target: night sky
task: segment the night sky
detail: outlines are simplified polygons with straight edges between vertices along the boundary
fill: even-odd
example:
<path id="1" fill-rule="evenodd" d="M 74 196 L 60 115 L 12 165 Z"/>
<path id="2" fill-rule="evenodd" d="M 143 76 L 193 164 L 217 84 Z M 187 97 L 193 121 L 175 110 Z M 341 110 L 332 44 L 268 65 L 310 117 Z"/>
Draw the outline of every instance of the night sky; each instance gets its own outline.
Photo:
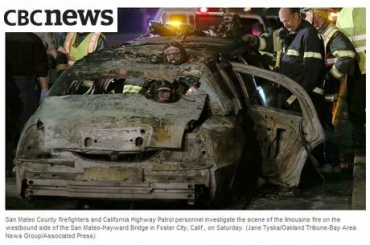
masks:
<path id="1" fill-rule="evenodd" d="M 148 27 L 149 20 L 154 19 L 155 14 L 158 10 L 158 8 L 119 8 L 118 11 L 118 32 L 123 33 L 130 33 L 145 32 L 147 29 L 147 25 Z"/>

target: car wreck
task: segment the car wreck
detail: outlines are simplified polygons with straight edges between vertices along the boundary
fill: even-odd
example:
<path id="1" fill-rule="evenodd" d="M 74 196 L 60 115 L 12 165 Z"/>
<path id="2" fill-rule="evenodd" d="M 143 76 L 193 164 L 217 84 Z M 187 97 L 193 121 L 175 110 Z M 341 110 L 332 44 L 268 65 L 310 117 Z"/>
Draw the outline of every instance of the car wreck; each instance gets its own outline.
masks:
<path id="1" fill-rule="evenodd" d="M 173 36 L 160 36 L 135 40 L 92 53 L 76 63 L 63 73 L 51 88 L 48 95 L 24 128 L 18 145 L 15 159 L 17 190 L 21 197 L 33 198 L 47 196 L 92 199 L 141 200 L 183 200 L 191 204 L 208 205 L 217 204 L 225 200 L 230 193 L 252 193 L 259 175 L 270 182 L 286 186 L 298 186 L 304 165 L 311 150 L 324 141 L 324 132 L 309 97 L 302 87 L 287 77 L 257 66 L 258 55 L 243 43 L 232 37 L 183 35 Z M 284 89 L 297 97 L 300 107 L 299 111 L 284 110 L 276 105 L 273 92 L 276 87 Z"/>

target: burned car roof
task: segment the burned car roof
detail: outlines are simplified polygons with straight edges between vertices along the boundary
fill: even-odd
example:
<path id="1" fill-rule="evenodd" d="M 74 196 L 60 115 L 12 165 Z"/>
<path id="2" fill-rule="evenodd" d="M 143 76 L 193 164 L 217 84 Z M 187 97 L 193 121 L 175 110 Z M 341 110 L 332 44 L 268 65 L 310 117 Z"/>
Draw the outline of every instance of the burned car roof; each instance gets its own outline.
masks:
<path id="1" fill-rule="evenodd" d="M 94 76 L 99 77 L 103 76 L 112 77 L 145 76 L 149 79 L 163 79 L 170 80 L 178 76 L 189 75 L 200 76 L 204 63 L 213 62 L 217 59 L 217 55 L 226 55 L 230 56 L 234 51 L 241 51 L 244 45 L 232 39 L 226 39 L 215 37 L 199 37 L 189 36 L 182 40 L 178 40 L 173 37 L 163 37 L 149 38 L 130 42 L 117 46 L 98 51 L 88 55 L 85 59 L 78 61 L 69 73 L 81 76 L 87 75 L 88 77 Z M 174 66 L 171 64 L 165 64 L 163 58 L 164 48 L 175 41 L 180 43 L 186 50 L 190 58 L 179 66 Z M 91 65 L 90 69 L 86 68 Z"/>
<path id="2" fill-rule="evenodd" d="M 213 37 L 201 37 L 189 36 L 182 40 L 180 44 L 186 51 L 187 59 L 182 63 L 177 65 L 169 64 L 164 61 L 164 51 L 165 47 L 174 42 L 180 41 L 173 37 L 163 37 L 149 38 L 130 42 L 117 46 L 97 51 L 78 61 L 65 73 L 59 78 L 60 82 L 57 82 L 50 90 L 49 95 L 63 95 L 63 91 L 67 90 L 70 83 L 77 79 L 80 80 L 90 80 L 108 78 L 126 78 L 131 77 L 144 78 L 149 81 L 162 80 L 172 82 L 176 80 L 180 77 L 194 77 L 198 78 L 201 85 L 197 93 L 214 94 L 218 96 L 210 96 L 213 113 L 217 114 L 226 115 L 233 109 L 232 102 L 229 97 L 225 93 L 225 89 L 221 88 L 222 84 L 216 83 L 212 80 L 212 76 L 217 76 L 215 64 L 220 57 L 231 57 L 236 53 L 244 53 L 246 49 L 243 44 L 232 39 Z"/>

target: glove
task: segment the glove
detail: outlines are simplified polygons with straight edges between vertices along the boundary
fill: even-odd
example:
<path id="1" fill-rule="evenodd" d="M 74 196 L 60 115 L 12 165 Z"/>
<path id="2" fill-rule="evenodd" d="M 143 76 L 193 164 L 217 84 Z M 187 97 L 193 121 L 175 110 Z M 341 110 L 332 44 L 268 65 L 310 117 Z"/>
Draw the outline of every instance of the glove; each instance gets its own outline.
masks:
<path id="1" fill-rule="evenodd" d="M 44 99 L 47 95 L 48 94 L 48 90 L 41 90 L 40 96 L 40 100 Z"/>

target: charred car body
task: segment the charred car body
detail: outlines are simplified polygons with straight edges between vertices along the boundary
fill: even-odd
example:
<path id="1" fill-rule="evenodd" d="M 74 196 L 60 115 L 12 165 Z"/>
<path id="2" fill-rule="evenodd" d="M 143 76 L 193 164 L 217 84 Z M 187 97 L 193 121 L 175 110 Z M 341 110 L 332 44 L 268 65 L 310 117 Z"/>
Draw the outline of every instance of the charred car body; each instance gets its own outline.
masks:
<path id="1" fill-rule="evenodd" d="M 324 138 L 323 130 L 308 95 L 297 83 L 282 75 L 245 63 L 252 63 L 255 59 L 246 45 L 232 38 L 187 36 L 186 35 L 141 39 L 98 51 L 77 62 L 57 80 L 40 106 L 23 130 L 15 158 L 17 189 L 22 197 L 54 196 L 76 198 L 97 198 L 127 200 L 185 200 L 189 203 L 210 204 L 225 200 L 226 195 L 234 191 L 251 192 L 258 176 L 281 185 L 296 186 L 310 150 L 322 142 Z M 265 93 L 277 86 L 286 89 L 297 96 L 301 110 L 297 112 L 283 110 L 275 106 L 272 98 Z"/>

